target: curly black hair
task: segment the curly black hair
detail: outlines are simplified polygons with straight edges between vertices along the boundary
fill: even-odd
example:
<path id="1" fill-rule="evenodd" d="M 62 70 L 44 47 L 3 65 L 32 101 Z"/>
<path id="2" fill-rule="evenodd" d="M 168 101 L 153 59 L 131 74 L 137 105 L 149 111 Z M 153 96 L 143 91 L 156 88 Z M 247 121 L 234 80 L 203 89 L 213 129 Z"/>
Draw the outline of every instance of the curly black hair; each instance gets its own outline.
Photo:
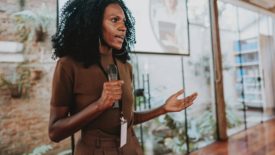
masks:
<path id="1" fill-rule="evenodd" d="M 99 47 L 99 38 L 102 38 L 102 25 L 104 12 L 106 7 L 110 4 L 119 4 L 123 11 L 125 15 L 126 21 L 125 25 L 127 29 L 126 32 L 126 36 L 121 49 L 112 53 L 122 53 L 118 55 L 113 55 L 124 63 L 130 59 L 129 53 L 136 41 L 135 38 L 135 20 L 131 13 L 122 0 L 69 0 L 64 6 L 62 10 L 59 23 L 57 28 L 57 32 L 53 35 L 52 40 L 54 51 L 53 55 L 53 59 L 60 58 L 65 56 L 69 56 L 81 63 L 86 67 L 88 67 L 99 62 L 100 58 Z"/>

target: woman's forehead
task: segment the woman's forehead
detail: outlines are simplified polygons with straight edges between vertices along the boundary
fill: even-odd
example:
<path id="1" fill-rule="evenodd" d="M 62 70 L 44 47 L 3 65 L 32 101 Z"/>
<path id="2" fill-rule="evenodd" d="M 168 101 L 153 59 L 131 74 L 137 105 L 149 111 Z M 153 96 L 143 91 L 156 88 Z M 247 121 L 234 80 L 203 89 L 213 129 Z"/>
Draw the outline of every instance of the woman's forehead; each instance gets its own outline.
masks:
<path id="1" fill-rule="evenodd" d="M 104 12 L 104 16 L 120 16 L 124 18 L 125 18 L 124 12 L 120 5 L 115 3 L 111 3 L 113 4 L 110 4 L 106 7 Z"/>

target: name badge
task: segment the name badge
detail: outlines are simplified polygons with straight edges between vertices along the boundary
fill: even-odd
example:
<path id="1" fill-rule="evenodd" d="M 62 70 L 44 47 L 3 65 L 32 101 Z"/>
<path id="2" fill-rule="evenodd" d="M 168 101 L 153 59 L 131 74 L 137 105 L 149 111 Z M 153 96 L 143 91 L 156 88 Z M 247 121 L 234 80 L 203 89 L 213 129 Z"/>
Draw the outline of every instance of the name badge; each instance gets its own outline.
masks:
<path id="1" fill-rule="evenodd" d="M 124 146 L 126 144 L 127 140 L 127 120 L 124 119 L 124 117 L 121 117 L 121 124 L 120 139 L 120 148 Z"/>

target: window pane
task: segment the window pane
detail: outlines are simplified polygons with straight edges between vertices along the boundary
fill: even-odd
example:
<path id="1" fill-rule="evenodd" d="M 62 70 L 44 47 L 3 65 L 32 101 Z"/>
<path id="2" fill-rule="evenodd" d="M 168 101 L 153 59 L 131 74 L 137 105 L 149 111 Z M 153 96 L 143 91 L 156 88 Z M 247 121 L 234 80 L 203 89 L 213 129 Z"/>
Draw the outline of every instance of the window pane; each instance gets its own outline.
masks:
<path id="1" fill-rule="evenodd" d="M 143 102 L 144 99 L 136 98 L 136 107 L 137 111 L 149 109 L 149 107 L 154 108 L 159 106 L 165 103 L 166 99 L 171 95 L 175 93 L 182 88 L 183 84 L 181 62 L 181 57 L 177 56 L 161 55 L 149 55 L 137 54 L 139 55 L 132 54 L 132 62 L 134 70 L 135 80 L 135 89 L 144 89 L 145 96 L 145 102 Z M 185 125 L 185 119 L 184 112 L 178 112 L 176 113 L 170 113 L 166 115 L 160 117 L 148 122 L 142 124 L 142 129 L 140 125 L 135 128 L 138 136 L 143 145 L 145 150 L 145 154 L 156 154 L 179 153 L 186 153 L 187 148 L 186 148 Z"/>
<path id="2" fill-rule="evenodd" d="M 193 106 L 187 109 L 188 131 L 190 151 L 192 151 L 212 143 L 216 140 L 216 118 L 214 93 L 213 66 L 213 59 L 211 44 L 211 38 L 209 18 L 209 5 L 207 0 L 202 0 L 196 1 L 188 1 L 190 22 L 190 57 L 184 57 L 184 79 L 185 83 L 186 95 L 189 95 L 194 92 L 198 92 L 199 95 Z"/>
<path id="3" fill-rule="evenodd" d="M 272 65 L 271 54 L 273 47 L 273 40 L 271 26 L 271 19 L 266 16 L 260 14 L 243 8 L 237 7 L 227 3 L 219 2 L 219 13 L 220 25 L 226 25 L 231 28 L 227 30 L 225 26 L 220 26 L 220 34 L 222 54 L 225 100 L 226 104 L 228 135 L 231 135 L 237 132 L 245 129 L 245 127 L 250 127 L 260 123 L 264 118 L 268 112 L 269 107 L 274 107 L 272 93 L 272 72 L 271 67 Z M 224 19 L 228 16 L 230 20 L 237 22 L 227 23 Z M 228 15 L 230 11 L 232 15 Z"/>

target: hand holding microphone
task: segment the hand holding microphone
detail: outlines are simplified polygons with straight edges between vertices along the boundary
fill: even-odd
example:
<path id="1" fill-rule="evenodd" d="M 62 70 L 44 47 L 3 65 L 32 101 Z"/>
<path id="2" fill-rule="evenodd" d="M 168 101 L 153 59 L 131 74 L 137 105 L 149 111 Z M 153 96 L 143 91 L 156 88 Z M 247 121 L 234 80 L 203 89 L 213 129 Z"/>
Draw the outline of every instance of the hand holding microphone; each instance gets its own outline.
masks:
<path id="1" fill-rule="evenodd" d="M 114 81 L 118 80 L 118 70 L 116 65 L 114 64 L 110 64 L 107 69 L 108 79 L 110 81 Z M 113 108 L 119 108 L 119 102 L 117 101 L 116 100 L 113 106 Z"/>
<path id="2" fill-rule="evenodd" d="M 101 96 L 98 101 L 99 105 L 99 109 L 104 110 L 111 108 L 118 108 L 119 106 L 119 102 L 117 102 L 121 99 L 122 91 L 122 84 L 125 82 L 121 80 L 118 80 L 118 70 L 116 66 L 117 65 L 109 65 L 105 73 L 107 74 L 108 82 L 104 82 L 103 86 L 103 90 Z"/>

